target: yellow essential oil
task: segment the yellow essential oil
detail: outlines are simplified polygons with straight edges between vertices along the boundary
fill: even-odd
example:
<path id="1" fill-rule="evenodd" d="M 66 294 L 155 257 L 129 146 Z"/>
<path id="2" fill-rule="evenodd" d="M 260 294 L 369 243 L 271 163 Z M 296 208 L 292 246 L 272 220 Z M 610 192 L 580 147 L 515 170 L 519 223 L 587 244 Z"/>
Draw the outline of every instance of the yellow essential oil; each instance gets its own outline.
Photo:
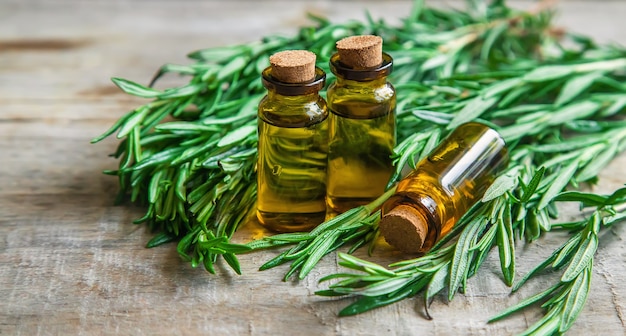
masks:
<path id="1" fill-rule="evenodd" d="M 399 182 L 395 194 L 382 205 L 383 217 L 379 225 L 382 234 L 388 243 L 405 252 L 422 254 L 429 250 L 438 240 L 449 232 L 460 218 L 482 197 L 499 173 L 503 171 L 508 161 L 508 153 L 503 139 L 496 131 L 482 124 L 473 122 L 461 125 L 425 158 L 421 161 L 411 173 Z"/>
<path id="2" fill-rule="evenodd" d="M 296 67 L 297 61 L 285 55 L 289 51 L 275 54 L 284 58 L 275 65 L 270 58 L 272 65 L 263 71 L 262 80 L 269 94 L 260 102 L 258 112 L 258 148 L 257 177 L 258 186 L 257 217 L 261 224 L 274 231 L 289 232 L 309 230 L 324 221 L 326 212 L 326 181 L 328 141 L 327 110 L 325 101 L 319 95 L 319 91 L 324 87 L 325 73 L 320 69 L 315 67 L 315 56 L 306 66 L 313 72 L 285 81 L 292 72 L 302 72 L 301 68 Z"/>
<path id="3" fill-rule="evenodd" d="M 354 36 L 337 42 L 339 52 L 331 57 L 330 68 L 337 78 L 336 82 L 330 86 L 327 92 L 328 105 L 331 112 L 329 118 L 329 139 L 327 200 L 330 210 L 340 213 L 355 207 L 369 203 L 382 194 L 393 172 L 392 155 L 396 137 L 395 116 L 396 97 L 395 90 L 386 77 L 391 73 L 393 60 L 389 55 L 382 52 L 382 39 L 375 36 Z M 341 42 L 347 39 L 351 44 L 340 48 Z M 371 41 L 378 43 L 375 48 L 366 48 Z"/>

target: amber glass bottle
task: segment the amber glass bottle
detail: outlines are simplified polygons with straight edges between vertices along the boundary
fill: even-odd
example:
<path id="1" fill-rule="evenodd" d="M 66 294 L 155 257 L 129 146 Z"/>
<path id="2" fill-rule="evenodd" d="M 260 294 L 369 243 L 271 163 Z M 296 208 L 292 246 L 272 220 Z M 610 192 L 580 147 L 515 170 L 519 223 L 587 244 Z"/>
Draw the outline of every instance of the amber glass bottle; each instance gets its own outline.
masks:
<path id="1" fill-rule="evenodd" d="M 423 253 L 429 250 L 435 242 L 449 232 L 462 215 L 468 211 L 471 206 L 480 200 L 499 173 L 503 171 L 508 161 L 508 155 L 503 138 L 494 130 L 482 124 L 472 122 L 459 126 L 431 152 L 429 156 L 422 160 L 411 173 L 400 181 L 395 194 L 382 205 L 383 217 L 379 225 L 382 234 L 388 243 L 403 251 L 411 253 Z"/>
<path id="2" fill-rule="evenodd" d="M 371 202 L 383 193 L 393 171 L 391 156 L 395 145 L 395 113 L 396 97 L 394 87 L 386 80 L 392 69 L 392 57 L 382 52 L 382 38 L 375 36 L 353 36 L 337 42 L 338 53 L 331 57 L 330 68 L 337 78 L 327 91 L 327 100 L 330 111 L 329 122 L 329 152 L 327 197 L 329 207 L 332 211 L 340 213 L 357 206 Z"/>
<path id="3" fill-rule="evenodd" d="M 260 102 L 258 112 L 258 134 L 259 138 L 257 171 L 258 185 L 257 217 L 262 225 L 274 231 L 288 232 L 309 230 L 325 220 L 326 210 L 327 136 L 327 109 L 325 101 L 319 95 L 319 91 L 324 87 L 325 73 L 321 69 L 315 67 L 315 54 L 303 51 L 288 51 L 274 54 L 270 59 L 271 66 L 263 71 L 262 80 L 269 94 Z"/>

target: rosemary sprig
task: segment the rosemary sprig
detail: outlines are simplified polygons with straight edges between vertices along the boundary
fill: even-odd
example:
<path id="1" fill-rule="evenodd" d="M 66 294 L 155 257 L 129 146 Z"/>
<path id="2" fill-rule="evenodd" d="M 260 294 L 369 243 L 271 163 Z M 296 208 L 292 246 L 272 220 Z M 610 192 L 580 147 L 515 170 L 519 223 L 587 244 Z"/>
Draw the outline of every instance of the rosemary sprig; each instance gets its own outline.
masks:
<path id="1" fill-rule="evenodd" d="M 478 80 L 475 92 L 467 90 L 455 97 L 446 92 L 448 105 L 438 105 L 416 106 L 401 114 L 403 124 L 412 124 L 415 132 L 396 147 L 396 171 L 390 183 L 390 187 L 407 167 L 412 167 L 429 152 L 450 129 L 451 124 L 460 117 L 465 123 L 467 114 L 474 113 L 474 118 L 488 123 L 498 122 L 500 126 L 495 125 L 507 140 L 512 154 L 511 164 L 507 172 L 497 179 L 485 196 L 485 201 L 508 194 L 509 199 L 505 202 L 510 209 L 508 215 L 520 222 L 519 236 L 524 236 L 530 241 L 537 239 L 541 233 L 550 230 L 549 217 L 556 217 L 556 208 L 550 201 L 570 183 L 577 184 L 594 178 L 605 163 L 626 148 L 626 124 L 618 121 L 599 121 L 607 115 L 615 113 L 609 110 L 625 95 L 623 89 L 605 88 L 604 92 L 588 92 L 602 87 L 586 87 L 566 105 L 547 101 L 543 95 L 535 101 L 529 99 L 506 112 L 493 107 L 508 98 L 511 93 L 522 88 L 531 96 L 545 90 L 544 86 L 556 87 L 550 95 L 560 97 L 559 89 L 553 83 L 580 78 L 573 75 L 564 79 L 550 74 L 540 81 L 536 77 L 532 82 L 525 79 L 531 72 L 510 72 L 504 81 L 496 81 L 491 73 L 473 75 Z M 324 236 L 340 236 L 338 227 L 354 227 L 369 237 L 374 237 L 378 221 L 365 222 L 359 227 L 360 218 L 338 217 L 341 222 L 338 226 L 321 226 L 325 231 Z M 619 69 L 623 58 L 617 58 L 618 62 L 607 60 L 572 64 L 571 69 L 584 68 L 590 71 L 599 67 Z M 503 265 L 506 283 L 512 284 L 514 267 L 508 257 Z M 438 87 L 456 79 L 447 78 L 433 84 L 433 88 L 420 93 L 426 96 L 438 96 Z M 412 95 L 413 102 L 403 101 L 406 107 L 422 103 L 422 96 Z M 513 239 L 513 228 L 507 233 L 499 230 L 499 239 Z M 535 71 L 548 73 L 552 66 L 537 67 Z M 517 111 L 532 111 L 520 119 Z M 514 255 L 513 246 L 509 243 L 507 255 Z M 326 254 L 340 246 L 330 244 Z M 504 214 L 495 211 L 494 221 Z M 563 61 L 561 67 L 567 69 L 567 62 Z M 263 246 L 268 246 L 251 243 L 250 247 Z M 514 87 L 506 82 L 518 83 Z M 587 76 L 582 72 L 576 76 Z M 597 158 L 604 164 L 598 165 Z"/>
<path id="2" fill-rule="evenodd" d="M 354 208 L 318 226 L 310 232 L 277 234 L 260 240 L 250 242 L 246 245 L 252 251 L 292 244 L 297 244 L 261 266 L 259 270 L 265 270 L 291 261 L 291 267 L 284 277 L 285 281 L 297 271 L 302 280 L 324 256 L 339 248 L 347 243 L 352 243 L 350 253 L 367 243 L 374 241 L 378 234 L 377 227 L 380 216 L 380 210 L 376 210 L 382 205 L 384 200 L 388 199 L 396 189 L 392 188 L 382 195 L 378 199 L 367 205 Z"/>
<path id="3" fill-rule="evenodd" d="M 536 303 L 543 301 L 541 307 L 547 310 L 546 315 L 523 333 L 529 335 L 534 333 L 541 334 L 563 333 L 571 327 L 584 306 L 589 291 L 592 274 L 593 259 L 598 247 L 599 239 L 598 234 L 601 229 L 613 225 L 626 218 L 626 211 L 617 211 L 614 206 L 626 203 L 626 188 L 622 188 L 615 191 L 612 195 L 604 196 L 590 193 L 570 192 L 564 192 L 556 197 L 556 201 L 570 201 L 579 202 L 582 207 L 592 206 L 597 208 L 590 216 L 584 220 L 552 225 L 556 229 L 565 229 L 570 231 L 571 238 L 553 252 L 551 256 L 532 270 L 523 278 L 513 286 L 513 291 L 518 290 L 528 279 L 549 267 L 558 270 L 565 269 L 558 283 L 543 291 L 507 309 L 488 321 L 493 322 L 508 316 Z"/>
<path id="4" fill-rule="evenodd" d="M 424 85 L 418 81 L 459 72 L 484 70 L 489 75 L 495 67 L 510 68 L 506 63 L 494 62 L 493 58 L 506 52 L 514 53 L 518 57 L 532 59 L 536 56 L 528 50 L 539 48 L 541 36 L 545 36 L 549 16 L 546 12 L 534 17 L 528 13 L 515 11 L 505 8 L 503 4 L 495 4 L 489 7 L 489 14 L 483 13 L 476 17 L 463 13 L 447 12 L 424 8 L 421 1 L 417 1 L 414 10 L 401 29 L 393 28 L 383 23 L 369 22 L 374 28 L 374 33 L 384 36 L 389 43 L 389 51 L 394 57 L 395 75 L 393 79 L 398 91 L 398 107 L 399 111 L 398 136 L 402 142 L 396 149 L 398 156 L 395 163 L 398 169 L 390 181 L 389 188 L 401 177 L 401 168 L 408 163 L 412 166 L 432 149 L 448 130 L 424 124 L 423 121 L 432 121 L 436 112 L 415 110 L 413 115 L 411 106 L 421 103 L 438 104 L 455 96 L 468 95 L 468 89 L 474 91 L 481 87 L 480 83 L 457 80 L 461 88 L 449 86 L 449 80 L 442 84 Z M 332 220 L 338 225 L 322 225 L 315 231 L 320 233 L 314 240 L 305 233 L 301 235 L 304 240 L 298 241 L 294 251 L 286 251 L 260 268 L 267 269 L 292 260 L 290 271 L 285 275 L 286 279 L 300 269 L 299 277 L 303 278 L 310 271 L 311 261 L 329 253 L 347 243 L 352 244 L 351 252 L 364 245 L 373 241 L 378 235 L 377 227 L 378 221 L 374 211 L 377 207 L 371 207 L 370 212 L 357 217 L 343 215 Z M 266 237 L 264 242 L 253 242 L 247 245 L 254 250 L 296 243 L 293 234 Z M 327 249 L 310 260 L 303 272 L 300 267 L 303 263 L 302 259 L 292 257 L 296 251 L 320 246 L 319 242 L 328 237 L 322 246 Z M 443 18 L 444 27 L 450 21 L 454 28 L 443 30 L 434 25 L 438 17 Z M 524 23 L 524 32 L 518 30 L 504 31 L 502 27 L 513 27 L 518 20 Z M 431 120 L 415 118 L 419 113 L 430 113 Z M 531 43 L 531 48 L 518 44 L 522 35 L 525 42 Z M 522 73 L 503 71 L 494 75 L 501 76 Z M 451 115 L 447 114 L 439 122 L 449 123 Z M 473 52 L 475 48 L 481 49 L 481 58 Z M 346 231 L 345 227 L 356 228 L 356 235 L 351 231 Z M 455 108 L 461 108 L 468 102 L 462 101 Z M 502 45 L 493 45 L 495 39 L 502 41 Z M 419 67 L 413 66 L 423 58 L 423 64 Z M 465 26 L 455 27 L 461 21 Z M 417 24 L 424 20 L 428 25 Z M 497 33 L 492 32 L 498 26 Z"/>
<path id="5" fill-rule="evenodd" d="M 505 197 L 485 202 L 476 207 L 462 219 L 453 232 L 440 242 L 425 256 L 392 264 L 389 269 L 340 252 L 341 266 L 363 272 L 361 274 L 345 273 L 334 274 L 324 277 L 320 281 L 340 279 L 326 290 L 318 291 L 317 295 L 328 296 L 356 295 L 360 298 L 339 312 L 341 316 L 357 314 L 410 297 L 424 291 L 425 305 L 427 309 L 433 297 L 447 287 L 450 301 L 458 290 L 464 291 L 467 279 L 475 274 L 491 248 L 496 245 L 501 249 L 512 243 L 511 236 L 512 223 Z M 506 310 L 489 321 L 496 321 L 542 300 L 547 302 L 541 307 L 548 307 L 548 314 L 527 332 L 535 332 L 540 328 L 552 328 L 547 334 L 566 331 L 570 327 L 583 306 L 589 290 L 590 273 L 598 243 L 598 233 L 600 229 L 618 223 L 626 218 L 626 212 L 614 210 L 614 206 L 626 203 L 626 188 L 622 188 L 608 196 L 576 192 L 561 192 L 554 201 L 578 201 L 583 206 L 593 206 L 597 208 L 589 218 L 579 221 L 553 225 L 557 229 L 566 229 L 573 233 L 571 238 L 561 246 L 545 261 L 531 271 L 512 288 L 515 292 L 529 279 L 551 265 L 556 269 L 567 268 L 558 284 Z M 500 251 L 501 264 L 508 258 L 512 263 L 514 254 L 504 257 Z M 453 237 L 457 237 L 455 244 L 447 244 Z"/>
<path id="6" fill-rule="evenodd" d="M 254 182 L 255 173 L 250 163 L 256 161 L 255 109 L 264 91 L 259 78 L 270 54 L 286 49 L 308 49 L 318 54 L 318 65 L 328 71 L 328 61 L 333 52 L 336 39 L 357 34 L 379 34 L 387 41 L 385 48 L 395 59 L 393 80 L 396 85 L 405 85 L 405 103 L 399 100 L 399 106 L 408 103 L 411 89 L 426 89 L 419 81 L 462 72 L 486 71 L 501 66 L 515 58 L 533 59 L 535 50 L 548 28 L 549 13 L 534 14 L 512 10 L 499 3 L 489 6 L 486 11 L 472 15 L 457 11 L 444 11 L 425 7 L 422 1 L 416 1 L 413 10 L 398 28 L 381 21 L 351 22 L 337 25 L 319 17 L 310 17 L 318 25 L 302 28 L 294 37 L 270 36 L 260 41 L 247 44 L 201 50 L 188 55 L 197 62 L 190 65 L 165 64 L 157 73 L 148 87 L 119 77 L 113 79 L 114 83 L 128 94 L 153 100 L 126 114 L 106 132 L 92 141 L 97 142 L 115 133 L 122 141 L 113 156 L 120 160 L 118 169 L 105 172 L 118 177 L 120 188 L 116 203 L 121 203 L 130 195 L 130 201 L 148 206 L 146 214 L 135 222 L 142 223 L 161 233 L 148 243 L 150 247 L 174 240 L 179 240 L 178 251 L 185 260 L 190 260 L 193 266 L 203 263 L 210 272 L 218 254 L 227 253 L 232 261 L 235 253 L 245 247 L 214 248 L 204 241 L 222 241 L 222 237 L 229 239 L 234 231 L 248 219 L 246 215 L 255 202 Z M 152 85 L 163 76 L 172 74 L 192 77 L 187 85 L 162 90 L 153 89 Z M 399 123 L 399 139 L 404 139 L 414 131 L 410 122 Z M 441 86 L 441 98 L 453 88 Z M 231 208 L 228 200 L 238 199 L 238 207 Z"/>
<path id="7" fill-rule="evenodd" d="M 605 78 L 602 82 L 622 81 L 624 66 L 622 54 L 616 54 L 617 58 L 601 60 L 594 59 L 586 63 L 579 60 L 570 65 L 563 59 L 558 69 L 549 65 L 490 84 L 470 96 L 451 101 L 450 107 L 433 105 L 428 109 L 418 106 L 413 115 L 431 120 L 426 131 L 433 135 L 433 123 L 443 134 L 455 119 L 469 111 L 485 122 L 498 122 L 500 131 L 510 143 L 511 163 L 506 172 L 498 178 L 484 196 L 483 202 L 463 217 L 454 230 L 428 254 L 424 257 L 391 265 L 393 269 L 362 267 L 363 260 L 341 254 L 341 265 L 366 273 L 330 275 L 322 280 L 339 279 L 328 290 L 320 291 L 320 295 L 348 295 L 360 297 L 357 301 L 341 311 L 340 315 L 356 314 L 412 296 L 424 291 L 426 303 L 444 289 L 448 289 L 448 298 L 452 299 L 459 289 L 464 290 L 467 279 L 476 273 L 490 250 L 497 245 L 504 281 L 509 285 L 513 284 L 515 271 L 515 237 L 535 240 L 544 232 L 552 230 L 551 218 L 558 217 L 556 203 L 562 201 L 579 201 L 585 206 L 597 206 L 598 210 L 592 217 L 594 223 L 603 222 L 614 224 L 626 216 L 613 212 L 611 206 L 625 202 L 623 188 L 609 196 L 563 191 L 568 184 L 577 187 L 579 182 L 593 180 L 605 163 L 626 148 L 626 122 L 613 116 L 624 108 L 620 101 L 626 94 L 623 86 L 607 86 L 595 83 L 584 85 L 564 103 L 563 97 L 572 87 L 567 85 L 560 87 L 554 83 L 574 82 L 601 68 L 607 70 L 599 78 Z M 518 310 L 530 303 L 545 297 L 563 297 L 576 290 L 566 308 L 553 306 L 536 327 L 555 328 L 553 332 L 562 332 L 570 327 L 577 314 L 569 305 L 576 304 L 575 309 L 580 309 L 589 289 L 582 281 L 590 281 L 579 266 L 562 279 L 564 283 L 507 311 L 506 315 Z M 597 229 L 593 239 L 586 230 L 584 239 L 574 236 L 564 252 L 558 249 L 553 258 L 560 253 L 559 264 L 574 259 L 573 248 L 579 246 L 578 250 L 588 254 L 575 257 L 589 263 L 597 245 Z M 422 149 L 427 143 L 416 134 L 411 142 L 398 145 L 399 162 L 409 162 L 410 158 L 423 155 Z M 527 98 L 505 112 L 494 107 L 521 87 Z M 583 228 L 591 220 L 559 225 L 568 229 Z M 541 270 L 555 260 L 549 259 L 536 270 Z M 572 69 L 584 69 L 579 73 Z M 531 77 L 539 72 L 542 76 Z M 615 104 L 622 105 L 617 111 Z M 516 290 L 525 280 L 516 285 Z M 545 87 L 553 88 L 546 92 Z"/>
<path id="8" fill-rule="evenodd" d="M 327 290 L 317 291 L 318 295 L 326 296 L 347 295 L 359 295 L 360 299 L 340 311 L 340 316 L 352 315 L 395 302 L 414 295 L 424 290 L 425 307 L 428 307 L 432 298 L 450 283 L 449 298 L 456 292 L 456 286 L 460 285 L 464 287 L 466 278 L 476 272 L 478 265 L 482 263 L 485 256 L 501 228 L 496 225 L 487 227 L 488 217 L 484 217 L 490 208 L 495 209 L 493 200 L 490 205 L 483 204 L 470 221 L 466 222 L 456 244 L 435 249 L 423 257 L 391 264 L 391 270 L 340 252 L 340 265 L 366 274 L 341 273 L 327 276 L 320 281 L 340 279 Z M 493 317 L 489 322 L 494 322 L 540 301 L 544 301 L 542 307 L 549 311 L 542 319 L 528 329 L 524 334 L 540 333 L 545 334 L 562 333 L 569 329 L 582 309 L 588 294 L 594 255 L 598 245 L 598 233 L 601 228 L 610 226 L 626 218 L 626 212 L 616 212 L 612 206 L 626 202 L 626 187 L 609 196 L 601 196 L 594 194 L 565 192 L 559 195 L 558 200 L 579 201 L 583 204 L 592 204 L 598 207 L 589 218 L 581 221 L 559 224 L 559 227 L 574 231 L 572 237 L 555 251 L 550 258 L 539 265 L 514 286 L 514 292 L 531 277 L 551 265 L 555 269 L 565 269 L 559 283 L 536 295 L 529 298 Z M 456 260 L 468 260 L 458 264 L 454 267 Z"/>
<path id="9" fill-rule="evenodd" d="M 423 257 L 399 262 L 391 265 L 392 269 L 387 269 L 377 265 L 373 267 L 370 263 L 346 254 L 338 254 L 342 260 L 338 263 L 345 267 L 358 270 L 367 274 L 355 274 L 345 273 L 329 275 L 319 281 L 327 281 L 333 279 L 340 279 L 340 281 L 330 286 L 328 290 L 318 291 L 318 295 L 326 296 L 347 295 L 360 295 L 359 299 L 339 312 L 341 316 L 358 314 L 382 306 L 387 305 L 418 294 L 421 290 L 426 289 L 425 301 L 428 301 L 448 286 L 450 300 L 459 288 L 464 288 L 466 279 L 475 273 L 484 260 L 494 242 L 499 227 L 495 225 L 490 225 L 490 219 L 502 209 L 502 200 L 486 202 L 474 208 L 461 220 L 461 224 L 448 237 L 459 235 L 456 245 L 443 246 L 441 242 L 430 252 Z M 364 268 L 365 263 L 370 266 Z M 463 230 L 457 229 L 463 226 Z"/>
<path id="10" fill-rule="evenodd" d="M 119 178 L 118 204 L 127 198 L 148 207 L 145 215 L 139 221 L 160 232 L 147 246 L 178 240 L 178 253 L 195 267 L 201 263 L 211 272 L 219 254 L 239 273 L 236 254 L 294 244 L 291 248 L 264 265 L 264 269 L 291 261 L 286 279 L 297 272 L 302 279 L 323 256 L 347 244 L 352 251 L 377 239 L 378 205 L 386 199 L 388 193 L 370 205 L 351 210 L 309 232 L 277 235 L 243 245 L 229 243 L 234 231 L 247 220 L 256 199 L 255 171 L 256 151 L 255 114 L 258 101 L 264 93 L 259 78 L 270 54 L 285 49 L 309 49 L 318 55 L 318 66 L 327 70 L 336 39 L 355 34 L 379 34 L 385 39 L 385 48 L 395 59 L 392 80 L 398 91 L 398 145 L 395 151 L 396 172 L 389 184 L 389 194 L 404 170 L 414 167 L 453 127 L 475 119 L 498 128 L 508 141 L 511 154 L 510 166 L 488 191 L 482 203 L 474 207 L 445 239 L 424 257 L 395 263 L 392 270 L 341 253 L 341 264 L 366 274 L 337 274 L 325 278 L 341 280 L 321 295 L 354 295 L 360 298 L 341 314 L 354 314 L 425 292 L 427 302 L 446 288 L 450 300 L 478 270 L 492 248 L 498 246 L 504 282 L 514 284 L 515 266 L 515 239 L 534 240 L 552 229 L 568 229 L 581 238 L 558 251 L 561 258 L 540 265 L 531 276 L 553 263 L 562 267 L 572 264 L 582 247 L 586 252 L 598 235 L 590 221 L 613 225 L 624 217 L 622 212 L 612 212 L 612 207 L 624 199 L 620 190 L 613 196 L 563 192 L 565 187 L 577 187 L 580 182 L 594 182 L 600 169 L 626 148 L 626 124 L 620 116 L 626 106 L 626 50 L 598 47 L 589 38 L 568 34 L 575 46 L 567 49 L 559 40 L 563 33 L 550 27 L 550 11 L 519 12 L 500 2 L 471 1 L 467 12 L 427 8 L 417 0 L 412 11 L 399 27 L 371 19 L 338 24 L 313 16 L 316 26 L 304 27 L 293 37 L 269 36 L 255 43 L 202 50 L 190 54 L 193 65 L 164 65 L 148 87 L 119 78 L 113 82 L 127 93 L 152 100 L 125 115 L 94 143 L 115 133 L 122 140 L 114 156 L 120 159 L 118 170 L 106 172 Z M 548 313 L 537 328 L 560 332 L 570 327 L 587 294 L 592 260 L 584 253 L 585 268 L 575 267 L 570 275 L 537 298 L 547 300 Z M 552 224 L 558 214 L 556 203 L 569 200 L 580 201 L 584 197 L 583 203 L 597 208 L 591 219 L 574 223 Z M 151 88 L 155 81 L 168 74 L 190 76 L 188 85 L 162 90 Z M 518 311 L 523 305 L 504 313 Z"/>

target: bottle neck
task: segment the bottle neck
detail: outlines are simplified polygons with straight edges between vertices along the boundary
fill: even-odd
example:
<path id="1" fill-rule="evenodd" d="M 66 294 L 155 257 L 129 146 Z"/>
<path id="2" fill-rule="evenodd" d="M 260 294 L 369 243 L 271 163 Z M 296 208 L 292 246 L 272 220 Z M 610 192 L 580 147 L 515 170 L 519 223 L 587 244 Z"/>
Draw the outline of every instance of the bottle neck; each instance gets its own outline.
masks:
<path id="1" fill-rule="evenodd" d="M 339 87 L 351 87 L 359 89 L 362 88 L 375 88 L 385 86 L 387 82 L 387 76 L 385 76 L 371 80 L 365 81 L 350 80 L 336 73 L 336 80 L 335 85 Z"/>
<path id="2" fill-rule="evenodd" d="M 326 75 L 322 69 L 317 67 L 315 77 L 313 80 L 301 83 L 290 83 L 282 82 L 273 77 L 272 74 L 271 67 L 267 67 L 262 73 L 262 82 L 264 86 L 268 91 L 268 96 L 272 95 L 276 98 L 289 97 L 314 97 L 316 100 L 320 90 L 324 87 Z M 312 99 L 310 98 L 302 98 L 305 99 Z"/>
<path id="3" fill-rule="evenodd" d="M 285 94 L 279 90 L 268 89 L 267 94 L 267 98 L 271 101 L 279 101 L 286 105 L 300 105 L 310 103 L 317 102 L 319 98 L 319 91 L 312 92 L 298 95 L 291 95 Z"/>
<path id="4" fill-rule="evenodd" d="M 339 78 L 350 81 L 363 82 L 369 82 L 381 80 L 385 82 L 387 77 L 392 72 L 393 60 L 390 55 L 383 53 L 383 62 L 378 66 L 370 68 L 353 68 L 348 66 L 341 62 L 340 55 L 337 53 L 330 58 L 330 70 Z"/>

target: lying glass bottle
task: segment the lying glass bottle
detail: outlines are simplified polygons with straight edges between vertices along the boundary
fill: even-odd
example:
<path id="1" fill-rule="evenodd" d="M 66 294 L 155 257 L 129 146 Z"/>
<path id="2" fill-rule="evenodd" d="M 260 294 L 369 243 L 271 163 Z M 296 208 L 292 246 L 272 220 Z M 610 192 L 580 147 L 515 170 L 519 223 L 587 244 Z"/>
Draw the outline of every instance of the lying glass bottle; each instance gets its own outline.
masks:
<path id="1" fill-rule="evenodd" d="M 456 223 L 474 204 L 479 201 L 498 175 L 504 170 L 508 162 L 508 152 L 503 139 L 498 132 L 482 124 L 473 122 L 461 125 L 437 146 L 428 156 L 418 163 L 415 169 L 399 182 L 395 194 L 382 205 L 382 218 L 379 224 L 381 233 L 389 244 L 404 252 L 423 254 L 451 230 Z"/>

